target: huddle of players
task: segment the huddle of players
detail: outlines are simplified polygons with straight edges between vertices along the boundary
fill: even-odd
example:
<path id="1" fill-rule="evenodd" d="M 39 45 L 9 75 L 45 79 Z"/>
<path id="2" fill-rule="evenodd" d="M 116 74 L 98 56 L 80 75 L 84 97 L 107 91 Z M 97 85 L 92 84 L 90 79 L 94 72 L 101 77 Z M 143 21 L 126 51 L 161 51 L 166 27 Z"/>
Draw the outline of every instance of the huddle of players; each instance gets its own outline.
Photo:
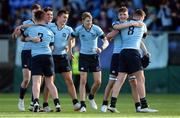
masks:
<path id="1" fill-rule="evenodd" d="M 24 96 L 31 77 L 33 82 L 32 89 L 33 94 L 32 97 L 32 102 L 29 109 L 37 113 L 40 109 L 39 102 L 39 96 L 41 83 L 44 79 L 45 83 L 44 98 L 43 109 L 46 113 L 52 111 L 48 104 L 49 93 L 50 93 L 54 101 L 56 111 L 59 112 L 61 111 L 60 101 L 58 97 L 58 93 L 55 85 L 54 84 L 54 73 L 61 73 L 68 87 L 68 91 L 72 99 L 74 110 L 78 110 L 81 112 L 86 112 L 86 106 L 85 102 L 86 96 L 85 86 L 87 81 L 87 72 L 93 72 L 93 76 L 94 82 L 88 95 L 88 99 L 92 108 L 97 110 L 97 106 L 94 97 L 101 83 L 101 67 L 99 58 L 99 54 L 109 46 L 108 40 L 114 39 L 114 47 L 111 65 L 109 81 L 106 88 L 101 109 L 102 113 L 108 110 L 112 112 L 118 112 L 116 108 L 117 97 L 122 86 L 128 74 L 130 83 L 132 88 L 132 93 L 135 104 L 136 112 L 157 112 L 157 110 L 151 109 L 148 106 L 145 96 L 145 79 L 139 51 L 141 47 L 144 52 L 144 55 L 149 55 L 141 39 L 143 38 L 143 34 L 147 32 L 146 26 L 143 22 L 145 14 L 142 10 L 136 10 L 132 20 L 128 20 L 128 11 L 126 7 L 121 7 L 118 12 L 118 20 L 113 23 L 113 31 L 106 35 L 104 33 L 100 27 L 92 23 L 92 15 L 88 12 L 84 12 L 82 15 L 82 25 L 78 26 L 73 32 L 72 28 L 66 25 L 69 14 L 66 10 L 61 10 L 57 13 L 56 22 L 54 23 L 50 23 L 52 19 L 52 8 L 41 10 L 39 5 L 36 4 L 32 6 L 32 19 L 24 22 L 23 24 L 30 24 L 29 26 L 25 25 L 19 26 L 15 29 L 14 34 L 17 35 L 23 34 L 23 39 L 25 43 L 22 53 L 23 81 L 20 88 L 20 97 L 18 107 L 20 111 L 25 111 L 24 102 Z M 80 94 L 80 103 L 79 103 L 73 81 L 72 80 L 72 73 L 69 58 L 73 58 L 72 48 L 75 46 L 75 38 L 79 39 L 81 44 L 79 60 L 80 82 L 80 86 L 79 90 Z M 101 47 L 97 47 L 98 38 L 103 40 L 103 44 Z M 111 104 L 108 107 L 108 98 L 112 90 Z"/>

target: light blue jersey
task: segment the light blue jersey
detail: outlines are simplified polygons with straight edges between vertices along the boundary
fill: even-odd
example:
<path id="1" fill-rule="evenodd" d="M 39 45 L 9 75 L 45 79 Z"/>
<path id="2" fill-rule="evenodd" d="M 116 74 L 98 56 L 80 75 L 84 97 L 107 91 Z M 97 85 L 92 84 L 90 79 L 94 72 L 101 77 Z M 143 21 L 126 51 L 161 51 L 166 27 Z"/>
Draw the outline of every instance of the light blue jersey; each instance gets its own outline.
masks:
<path id="1" fill-rule="evenodd" d="M 120 32 L 113 38 L 114 40 L 114 44 L 113 53 L 120 53 L 120 52 L 122 48 L 122 41 Z M 116 24 L 120 24 L 122 22 L 118 21 L 114 21 L 112 24 L 112 26 Z"/>
<path id="2" fill-rule="evenodd" d="M 49 45 L 50 45 L 50 43 L 54 42 L 54 35 L 52 31 L 44 25 L 35 25 L 37 26 L 32 26 L 29 28 L 27 29 L 29 30 L 25 30 L 24 34 L 27 36 L 31 37 L 35 37 L 39 36 L 41 40 L 42 41 L 37 43 L 31 42 L 31 51 L 32 57 L 35 56 L 40 55 L 44 55 L 44 54 L 48 55 L 52 55 L 52 52 Z"/>
<path id="3" fill-rule="evenodd" d="M 148 32 L 147 31 L 146 25 L 145 24 L 141 27 L 137 27 L 131 26 L 127 28 L 125 28 L 121 30 L 122 44 L 122 49 L 135 49 L 140 50 L 140 44 L 144 33 Z M 137 22 L 137 21 L 133 20 L 131 20 L 126 22 L 132 23 L 133 22 Z M 144 23 L 142 21 L 138 21 L 139 22 L 140 22 Z"/>
<path id="4" fill-rule="evenodd" d="M 49 22 L 44 25 L 50 29 L 50 26 L 51 28 L 54 24 L 55 23 Z"/>
<path id="5" fill-rule="evenodd" d="M 74 30 L 70 27 L 66 25 L 61 29 L 59 29 L 56 23 L 52 23 L 50 26 L 51 31 L 53 32 L 55 37 L 54 38 L 54 46 L 53 55 L 58 55 L 67 54 L 65 46 L 66 47 L 68 44 L 68 38 L 71 34 L 73 31 Z"/>
<path id="6" fill-rule="evenodd" d="M 80 49 L 80 53 L 85 54 L 97 54 L 96 50 L 97 46 L 98 40 L 99 37 L 104 35 L 104 33 L 100 27 L 96 25 L 93 24 L 90 30 L 84 29 L 86 28 L 82 25 L 81 25 L 76 28 L 74 33 L 72 33 L 72 36 L 78 37 L 80 41 L 81 46 Z"/>
<path id="7" fill-rule="evenodd" d="M 25 42 L 22 50 L 31 50 L 31 42 Z M 35 24 L 33 20 L 31 19 L 29 20 L 27 20 L 23 22 L 23 26 L 25 24 Z M 23 31 L 29 30 L 31 28 L 27 28 Z"/>
<path id="8" fill-rule="evenodd" d="M 114 38 L 114 44 L 113 53 L 120 53 L 120 52 L 122 49 L 122 45 L 121 34 L 119 32 Z"/>

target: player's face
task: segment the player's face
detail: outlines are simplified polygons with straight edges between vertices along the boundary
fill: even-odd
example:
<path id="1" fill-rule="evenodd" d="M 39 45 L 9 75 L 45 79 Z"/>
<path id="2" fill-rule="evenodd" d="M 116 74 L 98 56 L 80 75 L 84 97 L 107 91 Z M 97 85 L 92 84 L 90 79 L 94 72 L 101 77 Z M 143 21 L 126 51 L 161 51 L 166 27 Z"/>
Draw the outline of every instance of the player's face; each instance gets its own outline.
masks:
<path id="1" fill-rule="evenodd" d="M 146 16 L 133 16 L 133 19 L 138 20 L 139 20 L 143 21 L 145 17 Z"/>
<path id="2" fill-rule="evenodd" d="M 88 17 L 87 17 L 83 20 L 83 24 L 86 28 L 90 28 L 92 25 L 92 18 Z"/>
<path id="3" fill-rule="evenodd" d="M 126 21 L 128 18 L 129 17 L 128 12 L 119 12 L 118 17 L 120 21 Z"/>
<path id="4" fill-rule="evenodd" d="M 47 11 L 46 14 L 46 22 L 52 22 L 53 16 L 53 12 L 51 11 Z"/>
<path id="5" fill-rule="evenodd" d="M 68 20 L 69 14 L 64 14 L 64 13 L 60 16 L 58 16 L 58 22 L 63 25 L 65 25 L 66 24 Z"/>
<path id="6" fill-rule="evenodd" d="M 145 17 L 146 16 L 141 16 L 140 20 L 142 20 L 143 21 Z"/>

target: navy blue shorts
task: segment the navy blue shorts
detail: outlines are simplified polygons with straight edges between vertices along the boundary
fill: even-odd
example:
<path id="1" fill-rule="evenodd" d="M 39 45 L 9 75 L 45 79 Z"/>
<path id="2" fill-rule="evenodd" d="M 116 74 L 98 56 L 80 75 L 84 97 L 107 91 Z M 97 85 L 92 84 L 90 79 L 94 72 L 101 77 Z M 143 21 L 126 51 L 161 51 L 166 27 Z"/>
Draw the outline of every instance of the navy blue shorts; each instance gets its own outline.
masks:
<path id="1" fill-rule="evenodd" d="M 141 61 L 141 57 L 139 51 L 135 49 L 124 49 L 120 52 L 119 59 L 119 72 L 124 72 L 130 74 L 131 74 L 140 70 L 144 70 L 143 69 Z"/>
<path id="2" fill-rule="evenodd" d="M 25 68 L 31 70 L 31 57 L 32 59 L 31 54 L 31 50 L 22 50 L 21 55 L 21 60 L 22 68 Z"/>
<path id="3" fill-rule="evenodd" d="M 109 74 L 110 72 L 110 75 L 114 75 L 112 76 L 117 77 L 118 73 L 119 63 L 118 64 L 119 60 L 119 53 L 114 53 L 112 56 L 111 61 L 110 70 Z"/>
<path id="4" fill-rule="evenodd" d="M 99 56 L 98 54 L 86 55 L 88 54 L 81 54 L 80 52 L 79 61 L 79 71 L 86 72 L 97 72 L 101 71 L 100 61 Z"/>
<path id="5" fill-rule="evenodd" d="M 68 58 L 67 54 L 62 54 L 64 55 L 53 55 L 53 58 L 55 66 L 55 73 L 70 72 L 71 71 L 71 67 L 70 60 Z"/>
<path id="6" fill-rule="evenodd" d="M 32 72 L 31 70 L 32 75 L 41 75 L 48 76 L 48 77 L 53 75 L 54 73 L 54 66 L 53 57 L 50 55 L 38 55 L 33 57 L 32 58 Z"/>

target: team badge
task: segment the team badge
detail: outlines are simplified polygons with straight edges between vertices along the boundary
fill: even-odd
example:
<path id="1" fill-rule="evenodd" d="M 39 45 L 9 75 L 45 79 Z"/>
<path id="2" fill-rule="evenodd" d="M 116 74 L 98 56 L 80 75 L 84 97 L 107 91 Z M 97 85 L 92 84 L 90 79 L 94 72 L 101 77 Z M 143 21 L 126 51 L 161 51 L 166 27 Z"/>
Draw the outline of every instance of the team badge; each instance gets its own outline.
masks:
<path id="1" fill-rule="evenodd" d="M 63 37 L 66 37 L 66 33 L 63 33 Z"/>

